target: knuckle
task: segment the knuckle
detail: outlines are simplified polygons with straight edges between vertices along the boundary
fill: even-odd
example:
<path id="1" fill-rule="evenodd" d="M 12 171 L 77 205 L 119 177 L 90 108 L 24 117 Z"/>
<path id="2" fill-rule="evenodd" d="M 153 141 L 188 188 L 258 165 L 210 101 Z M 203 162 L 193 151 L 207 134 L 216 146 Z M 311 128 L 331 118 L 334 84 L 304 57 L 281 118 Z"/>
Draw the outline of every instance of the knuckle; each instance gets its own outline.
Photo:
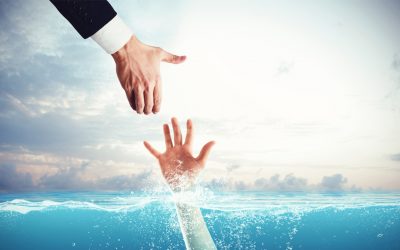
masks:
<path id="1" fill-rule="evenodd" d="M 162 50 L 163 51 L 161 47 L 155 47 L 154 50 L 155 52 L 160 54 L 161 52 L 162 54 Z"/>
<path id="2" fill-rule="evenodd" d="M 141 84 L 139 84 L 138 82 L 134 84 L 133 89 L 136 91 L 140 91 L 142 89 Z"/>
<path id="3" fill-rule="evenodd" d="M 153 80 L 146 80 L 143 87 L 143 90 L 148 92 L 152 90 L 153 88 L 154 90 L 155 85 L 155 81 Z"/>

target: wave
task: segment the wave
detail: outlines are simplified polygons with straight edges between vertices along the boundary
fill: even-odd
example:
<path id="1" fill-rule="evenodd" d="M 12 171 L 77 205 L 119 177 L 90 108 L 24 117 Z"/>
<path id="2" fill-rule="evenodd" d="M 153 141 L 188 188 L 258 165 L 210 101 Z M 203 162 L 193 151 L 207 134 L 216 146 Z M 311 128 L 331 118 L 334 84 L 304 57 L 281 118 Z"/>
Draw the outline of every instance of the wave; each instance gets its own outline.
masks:
<path id="1" fill-rule="evenodd" d="M 156 203 L 163 208 L 173 208 L 175 202 L 182 202 L 206 209 L 220 211 L 266 211 L 271 214 L 298 213 L 302 213 L 327 209 L 334 209 L 338 210 L 349 209 L 355 209 L 371 207 L 395 207 L 400 209 L 400 194 L 370 194 L 372 193 L 338 195 L 326 194 L 280 194 L 258 193 L 215 193 L 202 191 L 194 193 L 186 193 L 174 196 L 167 194 L 87 194 L 81 196 L 77 194 L 70 195 L 66 194 L 48 195 L 44 197 L 31 197 L 26 198 L 23 194 L 8 197 L 11 199 L 0 203 L 0 212 L 16 212 L 21 214 L 25 214 L 36 211 L 68 209 L 94 210 L 108 212 L 130 212 L 142 209 Z"/>
<path id="2" fill-rule="evenodd" d="M 153 202 L 153 200 L 144 198 L 137 202 L 128 202 L 122 203 L 114 202 L 100 203 L 85 201 L 77 201 L 73 200 L 61 201 L 63 202 L 49 200 L 37 201 L 30 201 L 22 199 L 16 199 L 0 203 L 0 212 L 15 212 L 19 213 L 24 214 L 35 211 L 49 210 L 68 209 L 95 210 L 109 212 L 123 212 L 132 211 L 140 209 Z"/>

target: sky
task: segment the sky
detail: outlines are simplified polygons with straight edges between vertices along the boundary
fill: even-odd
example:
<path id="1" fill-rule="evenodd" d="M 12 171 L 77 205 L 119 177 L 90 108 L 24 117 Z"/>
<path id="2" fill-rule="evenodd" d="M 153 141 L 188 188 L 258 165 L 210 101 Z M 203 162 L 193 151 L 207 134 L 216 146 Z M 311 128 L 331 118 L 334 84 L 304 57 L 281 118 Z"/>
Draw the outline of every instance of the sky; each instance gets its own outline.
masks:
<path id="1" fill-rule="evenodd" d="M 91 38 L 84 41 L 48 0 L 0 1 L 0 192 L 92 190 L 161 190 L 165 188 L 157 163 L 141 144 L 146 139 L 163 151 L 162 125 L 175 115 L 182 123 L 192 117 L 196 129 L 195 152 L 210 139 L 217 142 L 198 184 L 214 190 L 309 191 L 400 191 L 400 28 L 400 3 L 396 1 L 243 1 L 150 1 L 136 0 L 110 1 L 113 7 L 141 41 L 187 57 L 187 61 L 180 65 L 162 64 L 163 102 L 159 115 L 139 116 L 131 110 L 115 73 L 114 61 Z"/>

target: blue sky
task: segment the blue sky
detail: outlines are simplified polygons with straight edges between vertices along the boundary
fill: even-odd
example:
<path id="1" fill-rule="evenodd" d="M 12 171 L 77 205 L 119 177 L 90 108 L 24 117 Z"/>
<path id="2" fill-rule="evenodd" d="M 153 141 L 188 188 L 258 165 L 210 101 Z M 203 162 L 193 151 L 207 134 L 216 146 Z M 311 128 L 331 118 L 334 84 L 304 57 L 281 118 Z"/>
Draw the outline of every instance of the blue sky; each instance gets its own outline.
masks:
<path id="1" fill-rule="evenodd" d="M 43 190 L 130 190 L 163 188 L 163 183 L 156 163 L 141 144 L 145 139 L 163 148 L 161 125 L 175 115 L 181 120 L 193 118 L 196 128 L 196 150 L 207 140 L 214 139 L 218 141 L 200 181 L 209 187 L 230 190 L 400 190 L 400 165 L 400 36 L 398 26 L 400 22 L 400 4 L 395 1 L 295 1 L 217 1 L 110 1 L 114 8 L 142 41 L 189 57 L 183 65 L 162 65 L 163 90 L 164 95 L 161 113 L 155 116 L 139 116 L 131 111 L 116 76 L 113 59 L 89 39 L 84 40 L 47 0 L 23 1 L 0 1 L 0 190 L 9 192 Z"/>

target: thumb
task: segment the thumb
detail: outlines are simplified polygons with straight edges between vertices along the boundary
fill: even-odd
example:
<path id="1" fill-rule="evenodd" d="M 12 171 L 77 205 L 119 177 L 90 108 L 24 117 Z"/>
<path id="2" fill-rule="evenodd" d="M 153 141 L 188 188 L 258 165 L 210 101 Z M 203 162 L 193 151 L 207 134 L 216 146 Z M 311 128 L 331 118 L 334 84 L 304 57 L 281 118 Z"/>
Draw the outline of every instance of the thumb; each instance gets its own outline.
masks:
<path id="1" fill-rule="evenodd" d="M 162 50 L 161 53 L 161 60 L 165 62 L 176 64 L 178 64 L 184 62 L 186 58 L 186 56 L 178 56 L 170 53 L 164 50 Z"/>
<path id="2" fill-rule="evenodd" d="M 215 142 L 216 141 L 211 141 L 206 144 L 205 144 L 201 150 L 199 155 L 196 159 L 200 164 L 201 165 L 205 165 L 207 159 L 210 152 L 211 152 L 211 148 L 214 146 Z"/>

